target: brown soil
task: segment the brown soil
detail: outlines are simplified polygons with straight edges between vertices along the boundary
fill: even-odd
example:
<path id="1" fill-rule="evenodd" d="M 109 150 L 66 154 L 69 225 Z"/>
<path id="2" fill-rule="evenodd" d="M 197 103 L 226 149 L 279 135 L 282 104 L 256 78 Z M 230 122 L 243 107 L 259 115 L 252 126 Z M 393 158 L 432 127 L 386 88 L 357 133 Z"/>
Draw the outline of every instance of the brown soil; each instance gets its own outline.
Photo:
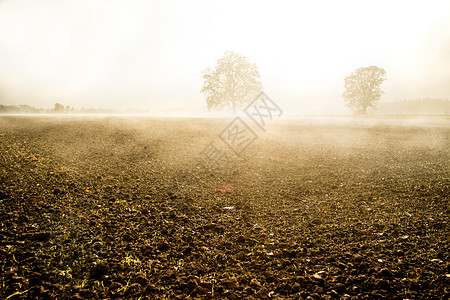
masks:
<path id="1" fill-rule="evenodd" d="M 450 295 L 449 232 L 450 164 L 450 131 L 448 118 L 436 126 L 396 125 L 385 121 L 375 124 L 359 121 L 326 123 L 301 120 L 273 123 L 267 132 L 258 132 L 259 138 L 240 156 L 232 159 L 229 168 L 215 169 L 212 175 L 196 164 L 199 154 L 210 141 L 221 142 L 216 137 L 231 120 L 122 118 L 86 118 L 0 117 L 0 299 L 159 299 L 205 299 L 214 298 L 237 299 L 448 299 Z"/>

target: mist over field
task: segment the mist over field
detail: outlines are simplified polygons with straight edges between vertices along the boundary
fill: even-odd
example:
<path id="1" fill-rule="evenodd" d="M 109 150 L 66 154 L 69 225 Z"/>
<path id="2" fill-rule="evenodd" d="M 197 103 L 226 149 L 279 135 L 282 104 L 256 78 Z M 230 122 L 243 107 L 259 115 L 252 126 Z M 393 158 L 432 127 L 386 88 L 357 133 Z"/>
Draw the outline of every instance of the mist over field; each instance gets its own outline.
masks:
<path id="1" fill-rule="evenodd" d="M 449 163 L 449 118 L 315 118 L 268 120 L 264 132 L 246 116 L 240 119 L 258 136 L 246 149 L 233 141 L 233 124 L 229 118 L 151 118 L 143 116 L 42 116 L 0 116 L 0 179 L 2 296 L 23 295 L 33 298 L 73 297 L 91 299 L 95 297 L 154 298 L 182 298 L 194 296 L 201 298 L 302 298 L 322 296 L 341 297 L 416 297 L 447 298 L 448 284 Z"/>
<path id="2" fill-rule="evenodd" d="M 446 1 L 316 1 L 312 3 L 289 1 L 274 2 L 264 1 L 110 1 L 2 0 L 0 10 L 0 299 L 449 299 L 450 127 L 450 4 Z"/>

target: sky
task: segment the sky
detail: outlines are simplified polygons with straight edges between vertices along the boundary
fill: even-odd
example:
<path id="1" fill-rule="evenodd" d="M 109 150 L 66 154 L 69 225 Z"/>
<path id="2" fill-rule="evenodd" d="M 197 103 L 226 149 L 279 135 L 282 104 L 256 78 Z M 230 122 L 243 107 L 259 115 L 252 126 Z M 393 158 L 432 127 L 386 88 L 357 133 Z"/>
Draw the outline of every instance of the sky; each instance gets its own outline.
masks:
<path id="1" fill-rule="evenodd" d="M 205 98 L 200 92 L 202 84 L 201 72 L 212 65 L 228 50 L 233 50 L 247 57 L 258 66 L 265 92 L 284 110 L 294 113 L 330 113 L 347 111 L 341 98 L 345 77 L 358 68 L 374 65 L 385 68 L 388 80 L 381 85 L 384 92 L 381 102 L 417 98 L 450 98 L 450 1 L 384 1 L 345 0 L 337 1 L 229 1 L 194 0 L 190 1 L 88 0 L 0 0 L 0 104 L 9 105 L 26 104 L 38 107 L 52 107 L 55 102 L 76 107 L 127 109 L 139 109 L 168 112 L 178 110 L 189 112 L 207 112 Z"/>

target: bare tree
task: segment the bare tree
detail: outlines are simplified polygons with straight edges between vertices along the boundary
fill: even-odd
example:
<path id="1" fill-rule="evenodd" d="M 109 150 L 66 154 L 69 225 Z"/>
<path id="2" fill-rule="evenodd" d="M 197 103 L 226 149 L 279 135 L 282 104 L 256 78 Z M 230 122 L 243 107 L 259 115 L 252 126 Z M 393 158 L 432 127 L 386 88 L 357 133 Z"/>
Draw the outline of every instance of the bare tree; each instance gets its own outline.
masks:
<path id="1" fill-rule="evenodd" d="M 345 78 L 345 91 L 342 96 L 347 106 L 355 112 L 366 114 L 368 108 L 375 106 L 383 93 L 380 88 L 381 83 L 386 79 L 386 73 L 384 69 L 376 66 L 372 66 L 368 67 L 363 67 L 356 70 L 350 75 Z"/>
<path id="2" fill-rule="evenodd" d="M 242 105 L 251 101 L 261 91 L 262 86 L 259 80 L 260 76 L 258 68 L 255 64 L 251 64 L 247 57 L 240 55 L 233 51 L 227 51 L 222 58 L 218 59 L 215 68 L 209 68 L 204 71 L 202 75 L 204 82 L 201 92 L 206 96 L 208 110 L 217 109 L 222 110 L 225 108 L 234 112 Z"/>

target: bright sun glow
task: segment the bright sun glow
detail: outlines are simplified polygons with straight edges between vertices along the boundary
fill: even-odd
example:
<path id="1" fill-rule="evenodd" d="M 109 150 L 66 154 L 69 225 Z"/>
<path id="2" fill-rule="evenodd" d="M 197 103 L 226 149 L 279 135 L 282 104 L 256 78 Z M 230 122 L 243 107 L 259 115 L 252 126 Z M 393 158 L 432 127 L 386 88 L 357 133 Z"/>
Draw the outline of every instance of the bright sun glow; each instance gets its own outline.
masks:
<path id="1" fill-rule="evenodd" d="M 386 100 L 399 100 L 410 97 L 449 97 L 450 90 L 447 85 L 440 86 L 436 83 L 450 78 L 449 40 L 450 22 L 450 1 L 214 1 L 52 1 L 1 1 L 0 6 L 0 81 L 1 95 L 10 102 L 53 104 L 57 99 L 71 105 L 124 107 L 129 106 L 193 107 L 204 108 L 204 100 L 199 93 L 201 85 L 200 71 L 213 64 L 226 50 L 234 50 L 248 57 L 259 66 L 263 84 L 269 93 L 287 103 L 301 103 L 313 98 L 318 107 L 342 107 L 340 96 L 344 77 L 358 67 L 372 65 L 384 66 L 389 78 L 384 87 Z M 435 82 L 424 82 L 423 77 L 434 78 Z"/>

